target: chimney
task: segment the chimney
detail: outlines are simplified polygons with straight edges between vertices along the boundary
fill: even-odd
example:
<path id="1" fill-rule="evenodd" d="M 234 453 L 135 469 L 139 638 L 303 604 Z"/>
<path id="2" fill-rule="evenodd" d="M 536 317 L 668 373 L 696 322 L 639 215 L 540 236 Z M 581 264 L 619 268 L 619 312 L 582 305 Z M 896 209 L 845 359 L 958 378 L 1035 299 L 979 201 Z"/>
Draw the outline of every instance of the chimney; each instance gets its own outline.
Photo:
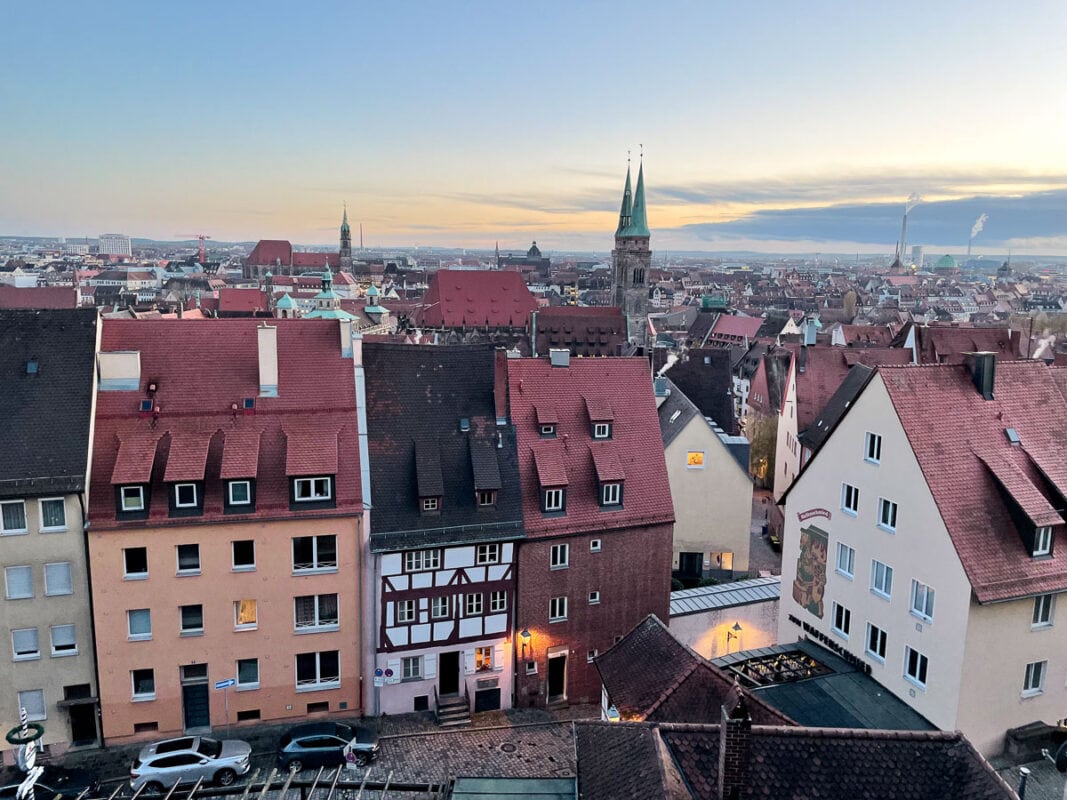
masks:
<path id="1" fill-rule="evenodd" d="M 561 367 L 565 368 L 569 367 L 570 359 L 570 353 L 569 349 L 550 349 L 549 352 L 550 363 L 552 367 Z"/>
<path id="2" fill-rule="evenodd" d="M 497 426 L 503 426 L 507 424 L 507 361 L 508 357 L 506 349 L 501 347 L 494 350 L 494 402 Z"/>
<path id="3" fill-rule="evenodd" d="M 739 800 L 746 794 L 750 780 L 750 757 L 751 723 L 744 697 L 735 686 L 739 698 L 732 712 L 728 712 L 725 705 L 721 707 L 717 797 L 721 800 Z"/>
<path id="4" fill-rule="evenodd" d="M 971 374 L 974 385 L 985 400 L 994 400 L 995 368 L 995 353 L 987 351 L 964 353 L 966 365 Z"/>
<path id="5" fill-rule="evenodd" d="M 816 345 L 816 340 L 817 328 L 813 319 L 808 319 L 805 324 L 804 337 L 804 344 L 809 346 Z"/>
<path id="6" fill-rule="evenodd" d="M 340 319 L 340 340 L 342 357 L 347 358 L 351 358 L 353 354 L 352 349 L 352 320 L 348 319 Z"/>
<path id="7" fill-rule="evenodd" d="M 530 337 L 530 341 L 531 357 L 537 357 L 537 311 L 535 310 L 531 312 Z"/>
<path id="8" fill-rule="evenodd" d="M 278 397 L 278 364 L 277 327 L 272 327 L 265 324 L 257 328 L 258 342 L 258 359 L 260 388 L 259 397 Z"/>
<path id="9" fill-rule="evenodd" d="M 140 378 L 141 372 L 139 351 L 122 351 L 118 352 L 99 352 L 98 357 L 99 385 L 99 391 L 135 391 L 140 389 Z"/>

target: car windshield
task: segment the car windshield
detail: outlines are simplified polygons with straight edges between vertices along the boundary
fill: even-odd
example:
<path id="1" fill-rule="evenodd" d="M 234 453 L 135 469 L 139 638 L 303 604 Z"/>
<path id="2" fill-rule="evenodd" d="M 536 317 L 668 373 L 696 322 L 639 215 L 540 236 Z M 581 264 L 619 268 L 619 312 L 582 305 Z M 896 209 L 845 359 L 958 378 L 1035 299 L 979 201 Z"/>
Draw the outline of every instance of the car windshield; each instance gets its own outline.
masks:
<path id="1" fill-rule="evenodd" d="M 221 752 L 222 746 L 219 741 L 208 738 L 201 738 L 197 751 L 202 755 L 212 758 L 217 758 Z"/>

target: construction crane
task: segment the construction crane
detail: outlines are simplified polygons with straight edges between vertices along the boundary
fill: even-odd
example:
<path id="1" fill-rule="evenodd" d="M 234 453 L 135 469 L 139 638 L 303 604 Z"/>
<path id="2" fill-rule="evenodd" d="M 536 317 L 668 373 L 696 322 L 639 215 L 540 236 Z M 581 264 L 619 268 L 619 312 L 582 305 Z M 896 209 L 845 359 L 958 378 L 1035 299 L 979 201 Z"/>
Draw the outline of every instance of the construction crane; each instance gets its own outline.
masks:
<path id="1" fill-rule="evenodd" d="M 202 234 L 174 234 L 177 236 L 185 238 L 197 238 L 199 243 L 198 254 L 198 260 L 201 265 L 205 264 L 206 255 L 205 244 L 205 240 L 213 238 L 211 236 Z"/>

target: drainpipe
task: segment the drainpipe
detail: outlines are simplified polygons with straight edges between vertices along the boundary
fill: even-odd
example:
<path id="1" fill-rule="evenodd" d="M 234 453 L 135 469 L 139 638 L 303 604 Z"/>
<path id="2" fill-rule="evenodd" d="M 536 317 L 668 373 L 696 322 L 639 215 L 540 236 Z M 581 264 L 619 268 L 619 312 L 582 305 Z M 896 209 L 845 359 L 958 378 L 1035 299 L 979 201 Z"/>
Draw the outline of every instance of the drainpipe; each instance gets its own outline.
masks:
<path id="1" fill-rule="evenodd" d="M 361 630 L 362 644 L 364 650 L 361 700 L 362 708 L 367 709 L 369 705 L 367 693 L 373 685 L 372 679 L 376 657 L 376 632 L 378 628 L 378 605 L 376 601 L 377 567 L 369 548 L 371 498 L 366 380 L 362 356 L 363 335 L 354 329 L 351 334 L 351 350 L 354 368 L 361 492 L 363 511 L 361 521 L 359 542 L 361 590 L 359 594 L 360 618 L 364 623 L 368 622 L 367 612 L 369 608 L 369 625 Z M 374 691 L 374 716 L 379 714 L 378 691 Z"/>

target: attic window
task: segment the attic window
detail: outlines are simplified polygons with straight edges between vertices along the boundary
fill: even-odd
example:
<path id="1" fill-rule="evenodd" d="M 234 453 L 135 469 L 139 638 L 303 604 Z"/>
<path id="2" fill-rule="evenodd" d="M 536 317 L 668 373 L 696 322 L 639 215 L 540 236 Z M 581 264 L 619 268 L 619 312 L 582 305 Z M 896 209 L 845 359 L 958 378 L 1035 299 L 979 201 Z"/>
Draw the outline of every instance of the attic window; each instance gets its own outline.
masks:
<path id="1" fill-rule="evenodd" d="M 31 359 L 26 362 L 25 366 L 26 374 L 37 374 L 39 370 L 39 363 L 37 359 Z"/>
<path id="2" fill-rule="evenodd" d="M 1013 445 L 1017 445 L 1021 444 L 1021 439 L 1016 429 L 1012 428 L 1005 428 L 1005 434 L 1009 442 Z"/>
<path id="3" fill-rule="evenodd" d="M 440 497 L 426 497 L 421 499 L 420 503 L 421 505 L 421 509 L 423 513 L 435 513 L 440 511 Z"/>
<path id="4" fill-rule="evenodd" d="M 459 422 L 459 428 L 461 432 L 470 432 L 470 418 L 461 418 Z"/>
<path id="5" fill-rule="evenodd" d="M 247 397 L 243 399 L 243 409 L 250 410 L 255 408 L 255 397 Z"/>
<path id="6" fill-rule="evenodd" d="M 139 409 L 141 413 L 145 413 L 153 411 L 153 401 L 150 399 L 144 399 L 140 401 Z"/>
<path id="7" fill-rule="evenodd" d="M 550 438 L 554 438 L 556 435 L 556 424 L 541 424 L 539 427 L 539 432 L 541 437 Z"/>
<path id="8" fill-rule="evenodd" d="M 1035 557 L 1041 556 L 1050 555 L 1052 550 L 1052 526 L 1042 526 L 1036 528 L 1035 531 L 1032 555 Z"/>
<path id="9" fill-rule="evenodd" d="M 594 439 L 606 439 L 611 438 L 612 431 L 612 427 L 611 423 L 603 422 L 597 422 L 593 424 L 592 434 Z"/>

